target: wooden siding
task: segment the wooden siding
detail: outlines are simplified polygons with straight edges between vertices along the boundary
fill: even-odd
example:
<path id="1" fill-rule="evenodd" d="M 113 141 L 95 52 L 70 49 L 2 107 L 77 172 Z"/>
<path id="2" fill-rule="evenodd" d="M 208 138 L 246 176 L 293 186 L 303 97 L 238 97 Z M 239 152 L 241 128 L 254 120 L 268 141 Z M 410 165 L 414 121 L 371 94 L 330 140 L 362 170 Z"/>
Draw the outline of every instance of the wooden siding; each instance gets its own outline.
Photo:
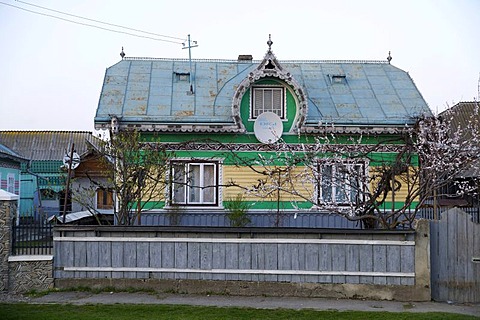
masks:
<path id="1" fill-rule="evenodd" d="M 223 166 L 223 180 L 225 184 L 232 180 L 237 184 L 242 186 L 248 188 L 259 183 L 258 179 L 265 179 L 265 176 L 254 172 L 249 167 Z M 260 200 L 265 201 L 265 199 L 248 194 L 240 188 L 236 187 L 229 187 L 224 189 L 224 200 L 235 197 L 238 193 L 244 194 L 244 201 L 258 201 Z M 313 194 L 313 185 L 304 183 L 301 179 L 297 179 L 293 186 L 295 190 L 306 190 L 305 195 L 307 196 Z M 305 201 L 300 197 L 291 195 L 285 192 L 280 192 L 280 201 Z M 299 176 L 303 170 L 303 168 L 297 168 L 292 173 L 293 176 Z M 269 201 L 277 201 L 276 194 Z M 263 167 L 252 167 L 255 169 L 261 171 Z"/>

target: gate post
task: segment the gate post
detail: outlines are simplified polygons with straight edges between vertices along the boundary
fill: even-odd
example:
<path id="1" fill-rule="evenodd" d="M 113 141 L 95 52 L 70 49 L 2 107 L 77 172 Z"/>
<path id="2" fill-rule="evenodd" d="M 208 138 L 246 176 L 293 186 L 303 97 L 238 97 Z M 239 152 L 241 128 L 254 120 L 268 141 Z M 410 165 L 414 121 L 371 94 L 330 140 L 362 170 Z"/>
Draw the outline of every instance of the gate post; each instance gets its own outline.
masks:
<path id="1" fill-rule="evenodd" d="M 12 194 L 8 195 L 1 194 L 0 197 L 0 291 L 9 291 L 9 264 L 8 260 L 10 255 L 11 248 L 12 232 L 12 228 L 13 218 L 16 213 L 17 209 L 17 202 L 18 196 Z"/>
<path id="2" fill-rule="evenodd" d="M 421 219 L 417 221 L 415 240 L 415 285 L 417 289 L 416 292 L 418 295 L 418 300 L 425 301 L 431 301 L 431 281 L 430 258 L 430 226 L 428 220 Z"/>

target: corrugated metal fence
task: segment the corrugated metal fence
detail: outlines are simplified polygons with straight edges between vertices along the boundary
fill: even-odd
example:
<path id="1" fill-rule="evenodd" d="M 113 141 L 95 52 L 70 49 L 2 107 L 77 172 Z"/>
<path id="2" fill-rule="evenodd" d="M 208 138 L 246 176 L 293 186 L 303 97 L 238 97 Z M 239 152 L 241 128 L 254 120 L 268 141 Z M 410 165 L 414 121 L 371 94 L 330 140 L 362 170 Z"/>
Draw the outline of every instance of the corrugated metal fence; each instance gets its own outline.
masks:
<path id="1" fill-rule="evenodd" d="M 439 301 L 450 301 L 462 303 L 480 303 L 480 224 L 472 222 L 472 216 L 459 209 L 453 209 L 442 213 L 442 220 L 430 220 L 431 240 L 431 269 L 432 299 Z"/>

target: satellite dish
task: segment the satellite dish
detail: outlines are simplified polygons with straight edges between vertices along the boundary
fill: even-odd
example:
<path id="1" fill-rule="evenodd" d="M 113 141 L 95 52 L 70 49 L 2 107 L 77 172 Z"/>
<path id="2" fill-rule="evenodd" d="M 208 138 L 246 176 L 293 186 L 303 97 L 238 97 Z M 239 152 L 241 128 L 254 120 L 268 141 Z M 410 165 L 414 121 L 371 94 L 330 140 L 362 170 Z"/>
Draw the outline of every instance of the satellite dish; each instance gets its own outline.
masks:
<path id="1" fill-rule="evenodd" d="M 71 162 L 71 169 L 73 169 L 77 168 L 80 163 L 80 157 L 77 152 L 73 152 L 73 156 Z M 65 154 L 63 158 L 63 162 L 64 166 L 68 168 L 70 160 L 70 156 L 69 154 Z"/>
<path id="2" fill-rule="evenodd" d="M 283 132 L 283 125 L 282 121 L 278 115 L 272 112 L 264 112 L 257 117 L 254 124 L 254 133 L 258 141 L 267 144 L 271 144 L 277 142 L 280 138 Z"/>

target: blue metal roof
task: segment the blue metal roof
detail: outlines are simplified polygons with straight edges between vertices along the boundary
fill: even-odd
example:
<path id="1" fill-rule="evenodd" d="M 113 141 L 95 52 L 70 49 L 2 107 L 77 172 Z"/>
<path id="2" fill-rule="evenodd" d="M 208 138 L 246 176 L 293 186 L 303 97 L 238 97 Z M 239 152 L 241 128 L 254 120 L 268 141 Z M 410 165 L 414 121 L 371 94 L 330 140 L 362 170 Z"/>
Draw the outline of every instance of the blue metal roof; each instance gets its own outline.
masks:
<path id="1" fill-rule="evenodd" d="M 180 80 L 181 74 L 189 74 L 189 60 L 171 59 L 130 58 L 121 61 L 107 69 L 95 118 L 95 128 L 109 127 L 111 116 L 117 116 L 123 123 L 176 124 L 234 124 L 232 113 L 232 101 L 239 84 L 259 65 L 260 61 L 212 60 L 192 60 L 192 81 L 196 94 L 189 94 L 189 81 Z M 283 69 L 289 72 L 306 94 L 308 111 L 306 117 L 305 126 L 323 124 L 371 126 L 376 125 L 387 125 L 402 126 L 406 123 L 411 123 L 414 117 L 424 114 L 431 115 L 431 111 L 408 73 L 386 62 L 375 61 L 279 61 Z"/>

